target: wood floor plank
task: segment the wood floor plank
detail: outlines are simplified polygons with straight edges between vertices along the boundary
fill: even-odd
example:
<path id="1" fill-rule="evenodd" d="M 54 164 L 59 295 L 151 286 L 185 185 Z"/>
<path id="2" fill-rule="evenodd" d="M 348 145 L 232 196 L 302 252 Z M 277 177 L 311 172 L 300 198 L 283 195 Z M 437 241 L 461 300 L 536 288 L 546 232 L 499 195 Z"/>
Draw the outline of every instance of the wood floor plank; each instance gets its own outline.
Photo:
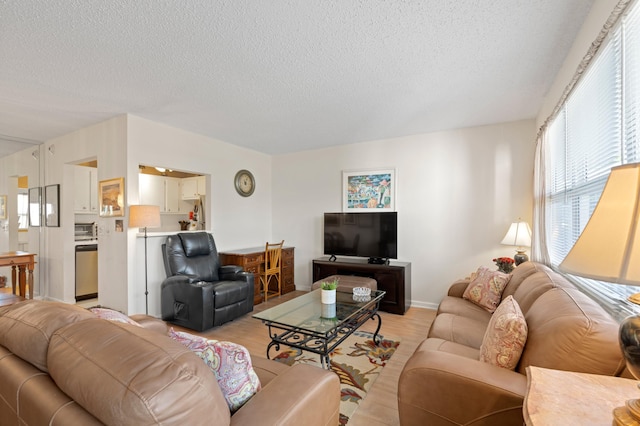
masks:
<path id="1" fill-rule="evenodd" d="M 382 323 L 380 333 L 387 338 L 400 339 L 400 346 L 371 388 L 348 424 L 354 426 L 399 425 L 397 402 L 398 379 L 404 365 L 420 342 L 425 339 L 430 325 L 435 317 L 435 310 L 415 308 L 410 308 L 405 315 L 398 315 L 380 312 Z M 241 318 L 202 333 L 195 333 L 190 330 L 174 326 L 175 330 L 182 330 L 204 336 L 210 339 L 231 341 L 245 346 L 253 356 L 266 357 L 265 351 L 270 339 L 267 333 L 267 327 L 259 320 L 255 319 L 250 315 L 246 315 Z M 254 313 L 259 312 L 306 293 L 301 291 L 295 291 L 279 297 L 271 299 L 267 302 L 254 306 Z M 378 321 L 369 321 L 360 328 L 364 331 L 374 332 Z"/>

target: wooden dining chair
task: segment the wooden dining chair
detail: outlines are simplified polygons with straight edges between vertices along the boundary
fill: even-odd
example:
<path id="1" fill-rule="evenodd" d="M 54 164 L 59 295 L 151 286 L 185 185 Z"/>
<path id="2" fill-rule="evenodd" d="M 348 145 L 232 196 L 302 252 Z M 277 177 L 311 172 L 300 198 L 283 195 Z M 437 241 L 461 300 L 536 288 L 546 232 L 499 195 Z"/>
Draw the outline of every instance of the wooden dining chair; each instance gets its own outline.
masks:
<path id="1" fill-rule="evenodd" d="M 281 295 L 281 256 L 284 239 L 279 243 L 271 243 L 267 242 L 265 248 L 264 262 L 261 264 L 260 271 L 260 277 L 261 289 L 264 293 L 264 300 L 267 301 L 269 296 Z M 277 290 L 270 290 L 270 283 L 272 279 L 276 281 L 277 285 Z"/>

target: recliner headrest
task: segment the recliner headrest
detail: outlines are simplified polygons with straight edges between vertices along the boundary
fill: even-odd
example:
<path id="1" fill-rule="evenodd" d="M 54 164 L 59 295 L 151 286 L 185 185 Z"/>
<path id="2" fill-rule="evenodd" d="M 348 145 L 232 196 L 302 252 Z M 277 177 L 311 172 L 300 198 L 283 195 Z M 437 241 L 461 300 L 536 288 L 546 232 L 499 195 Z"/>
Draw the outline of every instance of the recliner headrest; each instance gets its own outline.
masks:
<path id="1" fill-rule="evenodd" d="M 185 254 L 188 257 L 207 255 L 213 250 L 209 236 L 206 232 L 198 232 L 194 233 L 179 233 L 178 235 L 181 240 Z"/>

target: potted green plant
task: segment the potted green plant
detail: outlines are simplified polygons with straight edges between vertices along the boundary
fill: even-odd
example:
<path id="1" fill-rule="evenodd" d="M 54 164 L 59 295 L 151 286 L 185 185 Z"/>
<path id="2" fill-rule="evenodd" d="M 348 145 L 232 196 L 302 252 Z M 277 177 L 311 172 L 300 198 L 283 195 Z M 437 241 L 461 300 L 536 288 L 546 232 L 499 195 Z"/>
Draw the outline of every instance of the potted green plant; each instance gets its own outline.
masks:
<path id="1" fill-rule="evenodd" d="M 321 283 L 321 301 L 325 304 L 329 304 L 336 303 L 336 290 L 338 286 L 338 279 L 334 279 L 330 281 L 326 281 Z"/>

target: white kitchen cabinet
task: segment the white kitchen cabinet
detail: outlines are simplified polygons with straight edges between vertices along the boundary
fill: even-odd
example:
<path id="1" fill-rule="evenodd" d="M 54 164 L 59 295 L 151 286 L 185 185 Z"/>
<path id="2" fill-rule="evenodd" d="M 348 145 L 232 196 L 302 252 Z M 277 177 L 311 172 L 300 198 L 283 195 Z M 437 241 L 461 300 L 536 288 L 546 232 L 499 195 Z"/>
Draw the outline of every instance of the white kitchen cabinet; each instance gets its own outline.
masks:
<path id="1" fill-rule="evenodd" d="M 197 177 L 183 178 L 182 181 L 182 200 L 192 200 L 197 199 L 201 196 L 206 195 L 206 183 L 205 176 L 195 176 Z"/>
<path id="2" fill-rule="evenodd" d="M 180 213 L 180 179 L 146 174 L 139 174 L 139 190 L 140 204 L 151 205 L 155 205 L 159 206 L 162 213 Z"/>
<path id="3" fill-rule="evenodd" d="M 97 170 L 96 168 L 81 166 L 74 166 L 74 211 L 77 213 L 89 213 L 98 214 L 98 191 Z"/>

